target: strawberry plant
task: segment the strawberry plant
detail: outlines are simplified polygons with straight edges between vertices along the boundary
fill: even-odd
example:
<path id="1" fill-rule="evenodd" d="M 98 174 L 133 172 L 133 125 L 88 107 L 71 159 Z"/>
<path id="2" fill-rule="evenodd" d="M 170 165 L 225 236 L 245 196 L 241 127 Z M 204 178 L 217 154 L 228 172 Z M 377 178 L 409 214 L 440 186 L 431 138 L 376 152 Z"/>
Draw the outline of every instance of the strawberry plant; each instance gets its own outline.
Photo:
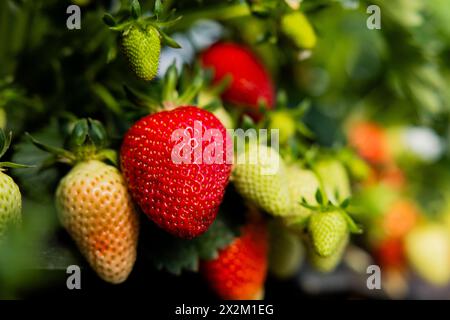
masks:
<path id="1" fill-rule="evenodd" d="M 68 266 L 80 266 L 84 294 L 111 296 L 145 291 L 160 296 L 204 297 L 222 299 L 261 299 L 350 295 L 359 297 L 426 298 L 425 291 L 439 296 L 449 284 L 450 158 L 450 98 L 448 94 L 450 38 L 448 19 L 450 5 L 445 1 L 241 0 L 151 0 L 71 0 L 0 0 L 0 297 L 11 298 L 67 294 Z M 381 266 L 381 291 L 365 289 L 369 265 Z M 78 7 L 79 16 L 67 9 L 70 4 Z M 79 28 L 70 28 L 71 23 L 79 19 Z"/>

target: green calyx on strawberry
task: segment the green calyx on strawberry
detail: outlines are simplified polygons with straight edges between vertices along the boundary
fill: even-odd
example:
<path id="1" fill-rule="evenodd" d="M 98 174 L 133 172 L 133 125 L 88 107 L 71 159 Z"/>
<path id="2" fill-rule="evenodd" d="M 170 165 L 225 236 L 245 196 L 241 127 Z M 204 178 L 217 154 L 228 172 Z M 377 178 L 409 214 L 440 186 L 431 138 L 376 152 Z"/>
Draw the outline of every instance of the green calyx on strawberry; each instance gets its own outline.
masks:
<path id="1" fill-rule="evenodd" d="M 182 68 L 181 72 L 178 72 L 175 62 L 167 70 L 163 78 L 159 81 L 155 82 L 155 86 L 159 86 L 157 90 L 146 92 L 137 91 L 125 86 L 126 96 L 132 103 L 153 113 L 166 110 L 170 110 L 180 106 L 189 105 L 195 105 L 214 114 L 222 123 L 228 129 L 234 128 L 236 115 L 231 116 L 224 107 L 220 98 L 220 94 L 227 85 L 227 79 L 216 85 L 211 85 L 211 74 L 197 65 L 191 68 L 186 65 Z"/>
<path id="2" fill-rule="evenodd" d="M 306 227 L 308 235 L 310 239 L 310 243 L 316 254 L 321 257 L 328 257 L 337 252 L 340 246 L 349 233 L 362 233 L 361 229 L 356 224 L 347 212 L 350 202 L 349 197 L 339 204 L 333 204 L 327 197 L 326 193 L 318 189 L 315 196 L 318 206 L 310 205 L 304 198 L 300 203 L 305 207 L 314 211 L 304 223 Z"/>
<path id="3" fill-rule="evenodd" d="M 340 161 L 332 157 L 327 157 L 322 159 L 318 159 L 313 165 L 313 170 L 315 171 L 321 182 L 324 190 L 328 198 L 333 203 L 339 203 L 351 196 L 351 190 L 349 178 L 346 169 Z"/>
<path id="4" fill-rule="evenodd" d="M 132 0 L 129 12 L 122 17 L 118 21 L 109 14 L 105 14 L 103 20 L 113 31 L 117 31 L 121 33 L 121 44 L 122 50 L 132 70 L 139 79 L 146 81 L 152 80 L 157 75 L 159 63 L 159 59 L 162 43 L 175 48 L 181 47 L 161 29 L 175 24 L 180 19 L 169 16 L 167 19 L 161 19 L 163 12 L 163 7 L 160 0 L 155 1 L 154 15 L 146 17 L 141 15 L 141 8 L 138 0 Z"/>
<path id="5" fill-rule="evenodd" d="M 101 161 L 108 160 L 113 163 L 117 162 L 115 151 L 105 148 L 107 140 L 106 131 L 100 122 L 90 119 L 82 119 L 71 122 L 67 127 L 69 134 L 66 140 L 66 149 L 48 146 L 29 136 L 35 146 L 51 154 L 42 166 L 48 166 L 55 162 L 63 162 L 74 166 L 60 181 L 55 194 L 55 203 L 59 219 L 61 224 L 74 240 L 78 248 L 99 277 L 108 282 L 115 284 L 124 282 L 132 271 L 137 254 L 137 245 L 139 230 L 139 219 L 128 191 L 123 177 L 116 167 Z"/>
<path id="6" fill-rule="evenodd" d="M 350 197 L 350 183 L 344 166 L 336 159 L 330 156 L 323 158 L 318 158 L 318 148 L 311 148 L 304 153 L 304 158 L 301 164 L 287 156 L 288 165 L 287 166 L 288 183 L 290 195 L 293 205 L 290 214 L 283 217 L 284 223 L 293 229 L 301 230 L 304 228 L 306 221 L 315 210 L 315 209 L 322 210 L 321 203 L 317 202 L 317 193 L 320 189 L 325 196 L 322 200 L 326 204 L 333 205 L 337 207 L 345 200 Z M 304 206 L 304 202 L 310 206 L 317 207 L 313 210 Z M 327 153 L 325 150 L 320 153 Z M 290 152 L 288 156 L 293 156 Z"/>
<path id="7" fill-rule="evenodd" d="M 0 197 L 1 201 L 0 208 L 0 240 L 5 234 L 9 226 L 19 224 L 21 220 L 21 206 L 22 208 L 21 194 L 19 188 L 12 178 L 10 177 L 4 172 L 6 168 L 27 168 L 28 166 L 9 162 L 0 162 Z M 11 143 L 12 133 L 6 134 L 0 127 L 0 158 L 6 153 Z"/>
<path id="8" fill-rule="evenodd" d="M 49 166 L 54 163 L 59 162 L 74 165 L 80 162 L 91 160 L 98 160 L 100 161 L 107 160 L 114 164 L 117 164 L 117 155 L 114 150 L 105 148 L 107 144 L 107 135 L 103 126 L 99 121 L 91 119 L 81 119 L 79 120 L 72 121 L 67 125 L 69 133 L 65 142 L 65 148 L 60 148 L 49 146 L 38 141 L 28 134 L 31 141 L 38 148 L 51 154 L 50 158 L 46 161 L 45 165 Z"/>

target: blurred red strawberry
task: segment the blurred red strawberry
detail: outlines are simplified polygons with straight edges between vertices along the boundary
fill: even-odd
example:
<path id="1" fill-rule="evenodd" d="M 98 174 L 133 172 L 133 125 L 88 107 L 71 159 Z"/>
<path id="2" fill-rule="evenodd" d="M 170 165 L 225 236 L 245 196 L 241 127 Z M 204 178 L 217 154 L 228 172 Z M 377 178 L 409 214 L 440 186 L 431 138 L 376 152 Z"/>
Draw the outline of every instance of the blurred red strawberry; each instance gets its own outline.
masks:
<path id="1" fill-rule="evenodd" d="M 264 289 L 264 282 L 267 274 L 268 244 L 268 232 L 265 224 L 261 222 L 249 224 L 243 227 L 241 236 L 226 248 L 220 251 L 219 256 L 214 260 L 201 262 L 201 272 L 204 276 L 211 287 L 217 294 L 220 298 L 230 300 L 245 300 L 258 299 L 262 298 Z"/>
<path id="2" fill-rule="evenodd" d="M 388 162 L 391 158 L 388 147 L 386 135 L 384 131 L 380 126 L 373 122 L 357 122 L 350 127 L 348 137 L 350 145 L 354 148 L 362 158 L 373 164 L 382 164 Z"/>
<path id="3" fill-rule="evenodd" d="M 237 44 L 219 42 L 212 46 L 202 53 L 201 57 L 201 61 L 204 66 L 214 69 L 214 82 L 216 83 L 224 79 L 227 75 L 231 76 L 231 84 L 225 91 L 222 96 L 225 101 L 251 110 L 251 115 L 257 115 L 260 101 L 264 102 L 269 109 L 274 108 L 275 96 L 275 92 L 272 80 L 268 72 L 259 60 L 249 49 Z"/>
<path id="4" fill-rule="evenodd" d="M 402 269 L 405 265 L 405 256 L 404 251 L 403 242 L 400 238 L 388 237 L 381 242 L 375 250 L 375 258 L 382 268 L 397 269 Z"/>

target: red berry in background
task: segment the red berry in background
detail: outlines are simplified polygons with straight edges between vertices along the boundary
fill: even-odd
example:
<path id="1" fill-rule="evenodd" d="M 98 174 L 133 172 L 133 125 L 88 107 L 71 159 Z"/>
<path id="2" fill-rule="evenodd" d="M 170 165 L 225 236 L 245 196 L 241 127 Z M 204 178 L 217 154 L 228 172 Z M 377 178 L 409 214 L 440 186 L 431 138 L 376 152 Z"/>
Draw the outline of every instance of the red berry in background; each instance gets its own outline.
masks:
<path id="1" fill-rule="evenodd" d="M 382 229 L 388 236 L 398 238 L 402 238 L 415 227 L 419 220 L 420 212 L 416 205 L 411 201 L 407 199 L 402 199 L 395 201 L 384 215 L 382 219 Z"/>
<path id="2" fill-rule="evenodd" d="M 210 286 L 220 298 L 228 300 L 242 300 L 261 299 L 264 291 L 264 283 L 267 272 L 268 244 L 268 235 L 266 225 L 261 222 L 249 224 L 243 227 L 241 236 L 234 241 L 231 245 L 219 252 L 219 256 L 214 260 L 201 262 L 200 271 L 206 279 Z"/>
<path id="3" fill-rule="evenodd" d="M 381 164 L 389 162 L 391 158 L 385 132 L 380 126 L 372 122 L 359 122 L 352 125 L 350 129 L 348 138 L 351 146 L 356 149 L 356 150 L 361 157 L 373 164 Z"/>
<path id="4" fill-rule="evenodd" d="M 375 252 L 375 256 L 378 262 L 382 268 L 386 268 L 401 269 L 404 267 L 406 262 L 405 257 L 403 243 L 400 238 L 395 238 L 389 237 L 382 241 L 376 249 Z"/>
<path id="5" fill-rule="evenodd" d="M 135 123 L 129 130 L 124 138 L 121 150 L 121 166 L 131 194 L 144 213 L 150 217 L 157 225 L 173 235 L 184 238 L 192 238 L 204 233 L 215 219 L 231 172 L 231 164 L 226 163 L 225 154 L 232 148 L 227 148 L 226 130 L 218 119 L 211 113 L 196 107 L 185 106 L 169 111 L 164 111 L 144 117 Z M 218 156 L 224 161 L 220 162 L 207 163 L 207 159 L 199 159 L 193 151 L 189 156 L 190 163 L 178 163 L 173 160 L 173 149 L 180 145 L 180 139 L 175 140 L 171 137 L 176 130 L 187 133 L 190 137 L 189 144 L 197 150 L 204 150 L 209 146 L 219 148 L 223 154 Z M 209 129 L 215 129 L 222 136 L 209 139 L 200 137 Z"/>
<path id="6" fill-rule="evenodd" d="M 202 53 L 201 57 L 201 61 L 204 66 L 214 69 L 214 82 L 218 82 L 228 75 L 230 75 L 232 79 L 230 86 L 226 89 L 222 96 L 224 101 L 238 105 L 250 109 L 253 115 L 257 114 L 260 100 L 265 101 L 269 109 L 274 108 L 275 96 L 275 89 L 271 78 L 268 72 L 256 56 L 248 49 L 240 45 L 232 43 L 224 43 L 220 42 L 212 46 Z"/>

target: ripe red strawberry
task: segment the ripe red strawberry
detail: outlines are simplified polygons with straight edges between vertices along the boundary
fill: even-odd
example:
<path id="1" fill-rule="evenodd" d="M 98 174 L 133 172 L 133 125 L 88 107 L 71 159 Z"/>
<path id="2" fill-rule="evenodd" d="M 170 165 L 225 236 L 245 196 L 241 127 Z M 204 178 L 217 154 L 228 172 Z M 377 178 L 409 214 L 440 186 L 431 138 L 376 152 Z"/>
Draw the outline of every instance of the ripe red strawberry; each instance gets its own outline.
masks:
<path id="1" fill-rule="evenodd" d="M 226 146 L 232 141 L 226 138 L 226 130 L 219 120 L 211 113 L 196 107 L 185 106 L 169 111 L 164 111 L 144 117 L 133 125 L 126 134 L 121 149 L 121 163 L 122 169 L 132 195 L 143 211 L 159 226 L 171 234 L 185 238 L 193 238 L 205 232 L 214 220 L 218 211 L 231 171 L 231 164 L 226 162 L 225 154 L 227 150 L 232 152 L 232 148 Z M 186 146 L 192 146 L 193 152 L 185 160 L 191 163 L 177 163 L 172 157 L 185 138 L 189 139 Z M 219 136 L 209 139 L 205 136 L 202 141 L 203 134 L 210 129 L 216 129 Z M 217 154 L 208 156 L 208 146 L 217 150 Z M 185 135 L 174 140 L 172 135 L 176 132 L 180 132 Z M 211 164 L 207 163 L 213 157 L 218 157 Z M 195 153 L 200 150 L 200 157 Z"/>
<path id="2" fill-rule="evenodd" d="M 217 294 L 220 298 L 230 300 L 241 300 L 260 299 L 263 295 L 263 287 L 267 272 L 268 240 L 266 225 L 261 222 L 249 224 L 243 227 L 241 236 L 234 241 L 231 245 L 219 252 L 219 256 L 215 260 L 202 262 L 200 268 L 201 272 L 211 287 Z"/>
<path id="3" fill-rule="evenodd" d="M 265 101 L 269 109 L 274 108 L 275 92 L 273 83 L 269 74 L 256 56 L 246 48 L 240 45 L 232 43 L 217 43 L 205 51 L 201 56 L 202 64 L 206 67 L 211 67 L 214 71 L 214 81 L 218 82 L 228 75 L 232 76 L 232 81 L 230 85 L 223 94 L 223 99 L 228 102 L 251 109 L 254 113 L 258 111 L 260 100 Z"/>

